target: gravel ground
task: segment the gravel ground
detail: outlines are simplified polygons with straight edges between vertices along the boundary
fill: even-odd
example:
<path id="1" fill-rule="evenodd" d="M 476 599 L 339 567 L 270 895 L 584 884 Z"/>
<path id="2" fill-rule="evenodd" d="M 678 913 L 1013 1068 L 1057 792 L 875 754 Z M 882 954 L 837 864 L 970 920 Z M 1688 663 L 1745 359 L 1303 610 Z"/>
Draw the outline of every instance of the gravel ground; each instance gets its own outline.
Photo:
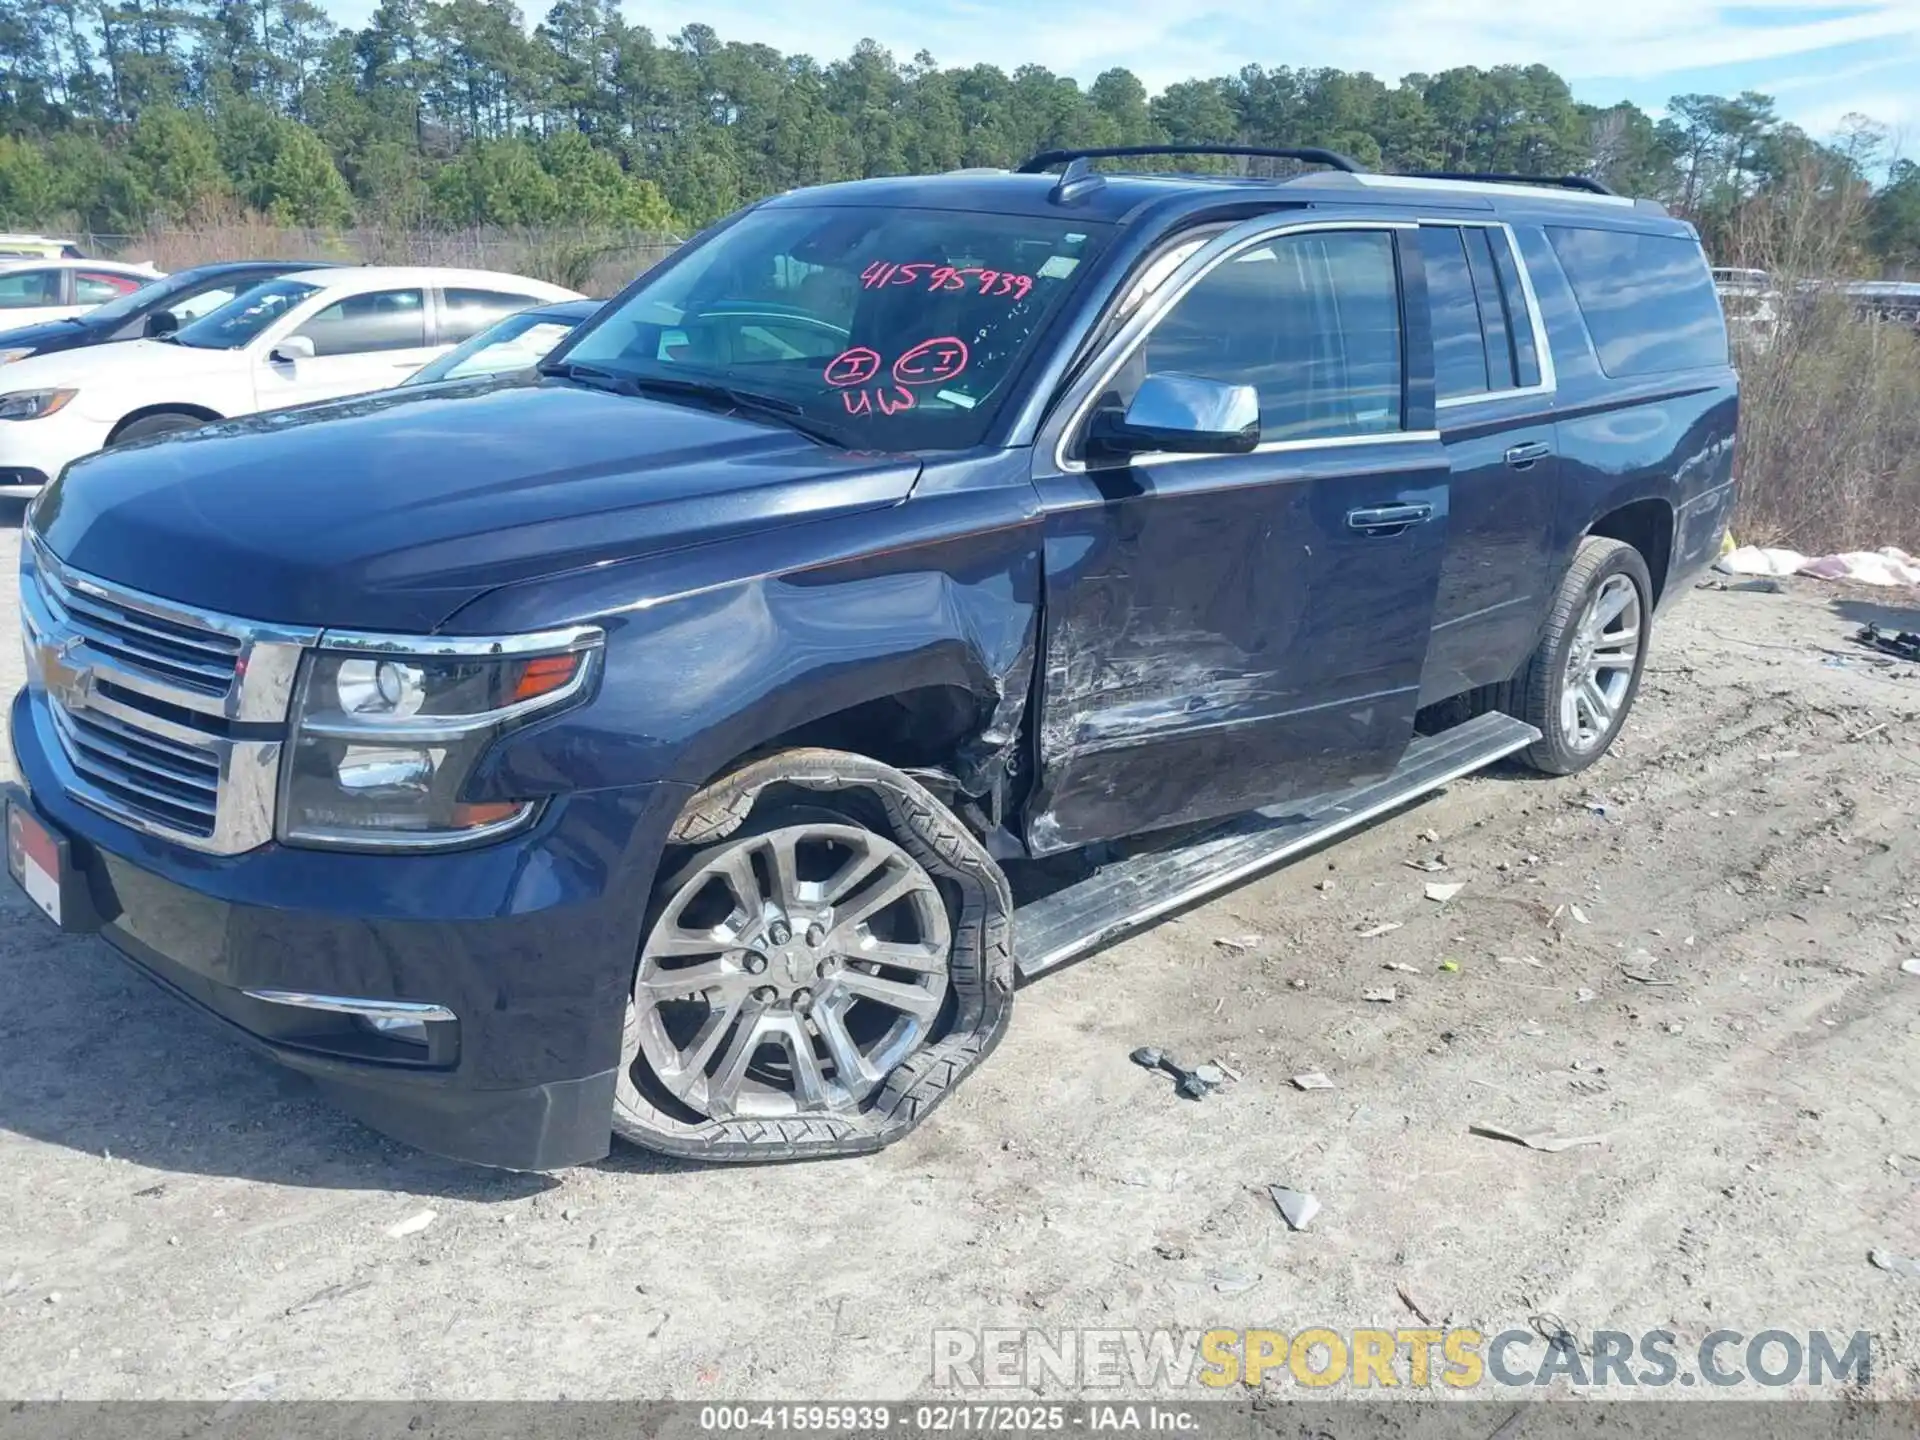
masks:
<path id="1" fill-rule="evenodd" d="M 9 885 L 0 894 L 0 1387 L 16 1397 L 894 1397 L 928 1395 L 934 1327 L 1406 1326 L 1409 1297 L 1436 1321 L 1499 1330 L 1553 1314 L 1574 1330 L 1672 1328 L 1686 1344 L 1717 1328 L 1871 1331 L 1878 1393 L 1920 1396 L 1920 1284 L 1868 1265 L 1871 1247 L 1920 1256 L 1920 981 L 1898 967 L 1920 951 L 1920 835 L 1915 830 L 1920 671 L 1876 662 L 1845 638 L 1861 618 L 1920 620 L 1871 597 L 1795 582 L 1782 595 L 1701 589 L 1664 621 L 1636 716 L 1612 758 L 1572 781 L 1482 776 L 1024 991 L 1009 1040 L 922 1132 L 876 1158 L 749 1170 L 687 1168 L 632 1152 L 552 1178 L 483 1172 L 422 1156 L 364 1130 L 137 979 L 102 943 L 54 935 Z M 1244 1078 L 1198 1105 L 1126 1058 L 1142 1043 L 1228 1063 Z M 1467 1133 L 1476 1124 L 1607 1136 L 1604 1145 L 1543 1154 Z M 1313 1191 L 1326 1207 L 1307 1234 L 1287 1233 L 1264 1190 L 1273 1181 Z M 0 620 L 0 683 L 20 683 L 11 586 Z M 0 565 L 13 572 L 20 504 L 0 497 Z M 1422 898 L 1430 878 L 1465 884 L 1446 904 Z M 1301 1092 L 1288 1077 L 1324 1071 L 1336 1088 Z M 426 1211 L 432 1223 L 396 1238 L 389 1229 Z"/>

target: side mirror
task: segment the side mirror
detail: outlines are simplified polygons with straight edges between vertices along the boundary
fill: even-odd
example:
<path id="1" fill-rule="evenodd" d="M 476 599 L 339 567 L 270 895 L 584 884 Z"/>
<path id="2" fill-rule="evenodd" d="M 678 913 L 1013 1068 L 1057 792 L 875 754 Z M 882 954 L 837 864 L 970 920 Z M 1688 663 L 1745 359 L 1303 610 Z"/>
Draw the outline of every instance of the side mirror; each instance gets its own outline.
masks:
<path id="1" fill-rule="evenodd" d="M 312 340 L 306 336 L 292 335 L 282 339 L 273 347 L 269 354 L 270 361 L 283 364 L 293 364 L 301 360 L 312 360 L 315 355 L 315 348 Z"/>
<path id="2" fill-rule="evenodd" d="M 180 328 L 180 322 L 177 316 L 170 311 L 162 310 L 150 314 L 145 321 L 144 333 L 147 338 L 159 338 L 176 333 Z"/>
<path id="3" fill-rule="evenodd" d="M 1124 414 L 1109 410 L 1097 414 L 1087 439 L 1091 452 L 1114 455 L 1160 452 L 1196 454 L 1244 454 L 1255 450 L 1260 440 L 1259 394 L 1251 385 L 1237 385 L 1180 373 L 1150 374 L 1138 387 Z"/>

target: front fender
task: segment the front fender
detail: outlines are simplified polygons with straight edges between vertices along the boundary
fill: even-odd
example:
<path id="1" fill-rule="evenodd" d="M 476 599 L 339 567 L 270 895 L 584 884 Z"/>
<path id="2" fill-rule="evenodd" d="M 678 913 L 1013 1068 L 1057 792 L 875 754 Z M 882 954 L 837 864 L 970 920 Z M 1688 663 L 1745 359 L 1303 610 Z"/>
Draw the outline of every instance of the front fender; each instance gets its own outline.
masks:
<path id="1" fill-rule="evenodd" d="M 921 496 L 884 512 L 787 527 L 746 544 L 708 548 L 495 592 L 463 610 L 451 630 L 490 634 L 591 621 L 608 632 L 603 671 L 589 704 L 503 742 L 475 778 L 474 798 L 551 793 L 665 781 L 698 785 L 778 735 L 858 704 L 929 685 L 954 687 L 975 698 L 977 720 L 962 752 L 1014 745 L 1031 675 L 1040 596 L 1039 530 L 1027 494 L 998 488 Z"/>

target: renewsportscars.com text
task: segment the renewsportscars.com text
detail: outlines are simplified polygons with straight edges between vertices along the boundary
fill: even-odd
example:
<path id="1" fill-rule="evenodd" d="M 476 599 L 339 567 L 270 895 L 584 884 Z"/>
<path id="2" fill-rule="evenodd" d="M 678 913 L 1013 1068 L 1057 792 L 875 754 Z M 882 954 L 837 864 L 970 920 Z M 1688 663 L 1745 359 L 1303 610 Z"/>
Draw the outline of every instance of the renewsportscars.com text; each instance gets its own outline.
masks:
<path id="1" fill-rule="evenodd" d="M 1261 1329 L 1196 1331 L 1101 1329 L 1046 1331 L 1013 1329 L 941 1330 L 932 1333 L 932 1385 L 945 1391 L 1052 1386 L 1082 1390 L 1125 1387 L 1222 1389 L 1285 1384 L 1311 1389 L 1540 1387 L 1557 1384 L 1618 1390 L 1866 1385 L 1872 1376 L 1872 1337 L 1866 1332 L 1715 1331 L 1692 1344 L 1668 1329 L 1639 1332 L 1597 1330 L 1582 1338 L 1561 1334 L 1550 1341 L 1527 1329 L 1486 1334 L 1471 1328 L 1335 1329 L 1318 1327 L 1291 1332 Z"/>

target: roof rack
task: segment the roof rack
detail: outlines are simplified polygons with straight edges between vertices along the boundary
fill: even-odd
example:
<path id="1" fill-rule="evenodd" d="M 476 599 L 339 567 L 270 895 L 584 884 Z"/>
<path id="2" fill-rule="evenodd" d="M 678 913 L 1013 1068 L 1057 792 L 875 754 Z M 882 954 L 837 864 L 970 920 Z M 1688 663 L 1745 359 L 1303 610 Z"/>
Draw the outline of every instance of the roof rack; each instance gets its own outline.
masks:
<path id="1" fill-rule="evenodd" d="M 1493 172 L 1419 171 L 1405 173 L 1408 178 L 1446 182 L 1475 182 L 1522 185 L 1570 189 L 1603 196 L 1618 197 L 1620 193 L 1593 177 L 1574 175 L 1551 176 Z"/>
<path id="2" fill-rule="evenodd" d="M 1141 156 L 1234 156 L 1285 159 L 1321 164 L 1346 173 L 1364 173 L 1363 167 L 1351 158 L 1334 151 L 1317 147 L 1258 147 L 1218 144 L 1168 144 L 1047 150 L 1034 155 L 1018 167 L 1017 173 L 1028 174 L 1042 173 L 1057 165 L 1070 165 L 1072 161 Z"/>

